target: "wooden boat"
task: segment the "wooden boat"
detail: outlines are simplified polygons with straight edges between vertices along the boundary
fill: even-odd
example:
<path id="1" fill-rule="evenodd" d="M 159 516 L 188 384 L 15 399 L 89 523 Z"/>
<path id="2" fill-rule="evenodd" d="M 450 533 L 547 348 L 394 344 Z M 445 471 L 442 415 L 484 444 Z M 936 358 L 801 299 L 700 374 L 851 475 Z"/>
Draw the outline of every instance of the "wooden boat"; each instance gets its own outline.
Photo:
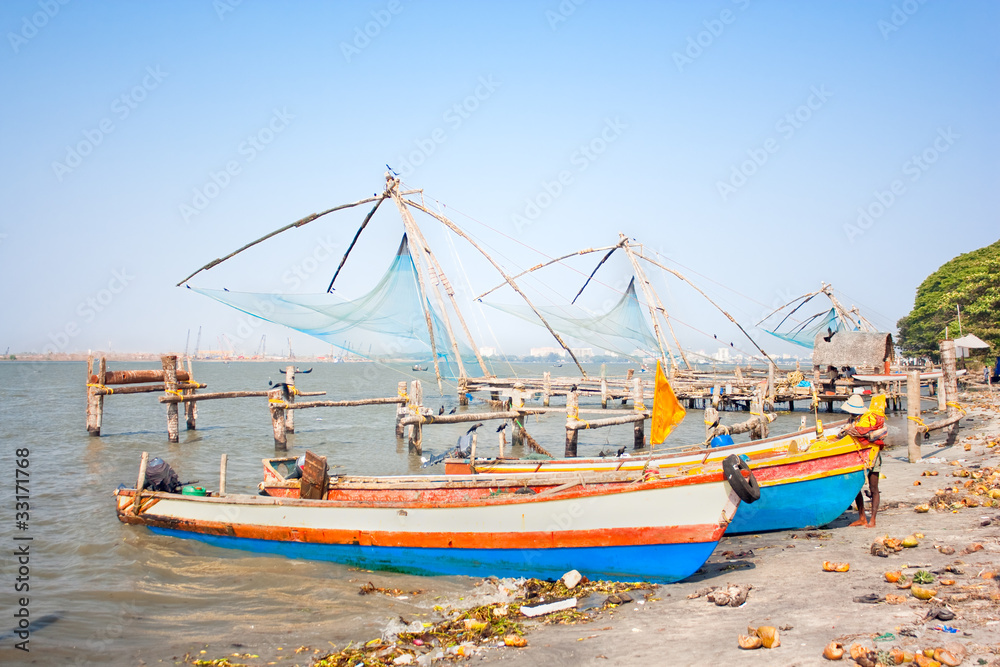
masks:
<path id="1" fill-rule="evenodd" d="M 314 500 L 288 496 L 303 493 L 298 480 L 285 480 L 277 467 L 286 466 L 288 459 L 264 459 L 264 466 L 276 487 L 274 495 L 232 495 L 205 497 L 142 490 L 138 504 L 135 489 L 120 489 L 115 493 L 118 518 L 125 523 L 144 525 L 155 533 L 197 539 L 211 544 L 291 557 L 334 561 L 358 567 L 434 575 L 558 577 L 574 568 L 589 577 L 634 581 L 673 582 L 689 577 L 706 561 L 740 505 L 740 499 L 719 465 L 708 471 L 578 473 L 573 475 L 340 477 L 331 478 L 322 497 Z M 739 460 L 730 459 L 730 473 Z"/>
<path id="2" fill-rule="evenodd" d="M 769 439 L 694 452 L 680 452 L 658 456 L 650 462 L 647 457 L 535 460 L 495 459 L 476 462 L 475 469 L 481 474 L 505 474 L 605 470 L 629 471 L 648 466 L 664 472 L 686 466 L 701 465 L 697 470 L 706 471 L 732 453 L 747 458 L 761 488 L 760 499 L 754 503 L 741 505 L 727 532 L 731 534 L 795 529 L 824 525 L 834 520 L 849 508 L 865 482 L 865 470 L 877 455 L 877 449 L 866 441 L 838 435 L 846 420 L 829 426 L 826 436 L 816 439 L 814 430 L 803 430 Z M 460 473 L 470 471 L 468 459 L 446 459 L 446 471 Z"/>

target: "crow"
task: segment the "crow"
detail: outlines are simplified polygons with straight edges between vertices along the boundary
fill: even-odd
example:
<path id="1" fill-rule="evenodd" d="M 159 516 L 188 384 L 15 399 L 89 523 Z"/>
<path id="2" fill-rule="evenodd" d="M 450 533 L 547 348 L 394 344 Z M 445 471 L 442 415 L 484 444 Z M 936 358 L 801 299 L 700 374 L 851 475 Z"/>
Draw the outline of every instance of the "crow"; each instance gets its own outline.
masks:
<path id="1" fill-rule="evenodd" d="M 496 430 L 496 432 L 502 432 L 507 428 L 508 424 L 505 420 Z"/>
<path id="2" fill-rule="evenodd" d="M 474 432 L 480 427 L 484 424 L 480 422 L 472 426 L 466 433 L 466 435 L 472 434 Z"/>
<path id="3" fill-rule="evenodd" d="M 573 384 L 570 389 L 571 392 L 576 392 L 578 389 L 577 385 L 575 384 Z"/>
<path id="4" fill-rule="evenodd" d="M 438 415 L 443 415 L 445 411 L 444 407 L 442 404 L 439 409 Z"/>
<path id="5" fill-rule="evenodd" d="M 448 414 L 455 414 L 457 411 L 457 406 L 451 409 Z"/>

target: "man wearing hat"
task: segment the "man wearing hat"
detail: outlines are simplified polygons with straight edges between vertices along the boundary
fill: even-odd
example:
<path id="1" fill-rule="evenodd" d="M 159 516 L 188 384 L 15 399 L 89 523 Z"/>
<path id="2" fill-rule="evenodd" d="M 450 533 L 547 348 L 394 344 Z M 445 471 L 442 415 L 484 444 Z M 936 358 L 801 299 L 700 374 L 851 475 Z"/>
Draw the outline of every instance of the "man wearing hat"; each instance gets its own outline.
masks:
<path id="1" fill-rule="evenodd" d="M 881 450 L 885 444 L 883 439 L 888 431 L 885 425 L 885 395 L 873 395 L 869 408 L 865 408 L 861 395 L 855 394 L 840 406 L 842 410 L 852 415 L 850 426 L 841 433 L 865 439 L 878 447 L 879 452 L 873 465 L 867 472 L 867 478 L 871 499 L 871 519 L 867 521 L 864 509 L 863 493 L 859 491 L 855 501 L 859 514 L 859 519 L 849 525 L 875 527 L 880 498 L 879 489 L 879 477 L 882 463 Z"/>

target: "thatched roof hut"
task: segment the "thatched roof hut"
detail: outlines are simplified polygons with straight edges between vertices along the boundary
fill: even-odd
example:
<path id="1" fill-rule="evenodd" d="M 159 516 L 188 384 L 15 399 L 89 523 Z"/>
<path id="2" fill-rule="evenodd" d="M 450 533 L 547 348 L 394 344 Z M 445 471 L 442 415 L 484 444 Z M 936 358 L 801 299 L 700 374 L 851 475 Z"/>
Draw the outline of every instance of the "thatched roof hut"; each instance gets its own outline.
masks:
<path id="1" fill-rule="evenodd" d="M 820 367 L 833 366 L 872 367 L 881 368 L 885 361 L 892 361 L 894 357 L 892 335 L 887 333 L 870 333 L 846 331 L 839 331 L 832 334 L 823 332 L 817 335 L 814 342 L 813 364 Z"/>

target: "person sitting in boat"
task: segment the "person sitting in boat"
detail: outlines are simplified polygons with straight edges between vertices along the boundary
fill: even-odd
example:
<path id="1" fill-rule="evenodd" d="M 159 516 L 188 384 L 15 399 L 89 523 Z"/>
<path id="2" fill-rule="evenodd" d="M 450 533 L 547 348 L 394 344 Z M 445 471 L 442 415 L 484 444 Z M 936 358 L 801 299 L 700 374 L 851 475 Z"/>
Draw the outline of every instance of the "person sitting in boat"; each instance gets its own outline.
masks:
<path id="1" fill-rule="evenodd" d="M 878 447 L 878 454 L 871 468 L 866 471 L 871 501 L 871 520 L 866 520 L 863 493 L 859 491 L 855 502 L 860 517 L 850 526 L 860 526 L 875 527 L 880 498 L 879 489 L 879 479 L 882 463 L 881 450 L 885 444 L 883 439 L 889 430 L 885 425 L 885 412 L 886 396 L 880 394 L 872 397 L 870 405 L 866 410 L 861 395 L 855 394 L 840 406 L 842 410 L 852 415 L 850 424 L 841 434 L 865 439 Z"/>

